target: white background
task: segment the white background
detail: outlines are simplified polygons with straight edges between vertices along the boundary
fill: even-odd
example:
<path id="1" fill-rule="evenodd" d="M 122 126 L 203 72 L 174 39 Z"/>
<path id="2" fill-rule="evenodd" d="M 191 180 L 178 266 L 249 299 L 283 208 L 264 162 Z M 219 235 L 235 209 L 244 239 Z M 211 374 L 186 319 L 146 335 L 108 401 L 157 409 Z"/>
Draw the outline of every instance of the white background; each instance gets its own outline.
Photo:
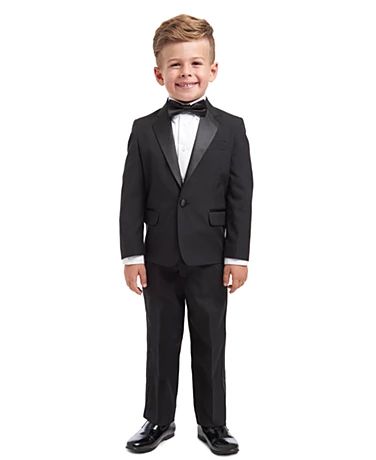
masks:
<path id="1" fill-rule="evenodd" d="M 124 448 L 126 440 L 143 425 L 146 329 L 143 299 L 126 288 L 120 256 L 118 221 L 121 181 L 128 137 L 133 119 L 158 109 L 168 95 L 154 80 L 153 33 L 162 21 L 183 12 L 208 19 L 215 31 L 219 75 L 206 94 L 214 105 L 245 118 L 254 172 L 254 199 L 249 276 L 245 286 L 229 297 L 227 324 L 227 425 L 240 444 L 239 458 L 304 460 L 331 459 L 375 459 L 376 401 L 375 344 L 375 234 L 375 131 L 376 121 L 375 18 L 371 1 L 295 1 L 205 2 L 194 0 L 184 4 L 174 1 L 151 2 L 66 0 L 62 1 L 4 1 L 0 6 L 1 152 L 0 175 L 1 224 L 0 255 L 1 270 L 0 369 L 1 457 L 7 460 L 26 458 L 51 459 L 120 459 L 130 455 Z M 175 437 L 148 455 L 154 458 L 213 458 L 211 453 L 197 438 L 192 399 L 188 330 L 186 326 L 182 350 Z"/>

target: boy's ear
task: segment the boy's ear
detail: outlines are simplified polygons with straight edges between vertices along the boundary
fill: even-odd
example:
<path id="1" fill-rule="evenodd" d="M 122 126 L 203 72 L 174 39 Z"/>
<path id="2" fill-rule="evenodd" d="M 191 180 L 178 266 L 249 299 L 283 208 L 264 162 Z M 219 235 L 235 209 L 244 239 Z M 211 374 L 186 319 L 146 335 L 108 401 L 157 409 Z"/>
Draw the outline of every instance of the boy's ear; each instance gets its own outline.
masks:
<path id="1" fill-rule="evenodd" d="M 154 67 L 154 74 L 158 83 L 163 86 L 164 84 L 164 80 L 161 72 L 160 71 L 159 67 Z"/>
<path id="2" fill-rule="evenodd" d="M 210 76 L 209 80 L 210 82 L 214 81 L 217 75 L 218 71 L 218 63 L 212 63 L 210 67 Z"/>

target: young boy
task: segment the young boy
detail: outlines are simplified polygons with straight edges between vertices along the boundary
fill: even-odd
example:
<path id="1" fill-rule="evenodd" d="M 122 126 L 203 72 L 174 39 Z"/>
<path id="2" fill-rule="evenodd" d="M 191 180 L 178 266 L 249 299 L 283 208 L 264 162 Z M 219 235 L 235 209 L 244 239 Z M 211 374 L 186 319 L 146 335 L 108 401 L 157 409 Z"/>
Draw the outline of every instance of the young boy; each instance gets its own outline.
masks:
<path id="1" fill-rule="evenodd" d="M 146 397 L 144 415 L 147 421 L 127 443 L 127 448 L 134 452 L 147 452 L 157 447 L 160 442 L 174 436 L 179 364 L 186 301 L 190 334 L 194 403 L 199 438 L 216 454 L 232 454 L 238 452 L 238 443 L 226 428 L 225 373 L 225 327 L 228 287 L 231 294 L 246 281 L 249 252 L 253 182 L 249 148 L 243 120 L 212 106 L 205 97 L 207 87 L 216 77 L 215 49 L 212 29 L 208 22 L 188 15 L 180 15 L 162 23 L 155 33 L 153 44 L 157 67 L 153 68 L 157 82 L 166 87 L 169 97 L 162 108 L 134 122 L 129 140 L 121 193 L 120 230 L 121 252 L 127 286 L 137 294 L 143 293 L 147 319 Z M 143 241 L 144 221 L 146 225 L 146 235 Z M 137 285 L 138 276 L 143 289 Z"/>

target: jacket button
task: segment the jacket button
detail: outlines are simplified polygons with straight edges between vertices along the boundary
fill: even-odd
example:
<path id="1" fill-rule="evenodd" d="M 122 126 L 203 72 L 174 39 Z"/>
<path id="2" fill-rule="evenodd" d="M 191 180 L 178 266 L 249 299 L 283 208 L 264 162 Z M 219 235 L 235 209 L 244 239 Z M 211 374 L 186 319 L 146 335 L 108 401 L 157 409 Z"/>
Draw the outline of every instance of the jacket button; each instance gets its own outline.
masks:
<path id="1" fill-rule="evenodd" d="M 184 207 L 187 203 L 185 199 L 181 199 L 180 204 L 181 207 Z"/>

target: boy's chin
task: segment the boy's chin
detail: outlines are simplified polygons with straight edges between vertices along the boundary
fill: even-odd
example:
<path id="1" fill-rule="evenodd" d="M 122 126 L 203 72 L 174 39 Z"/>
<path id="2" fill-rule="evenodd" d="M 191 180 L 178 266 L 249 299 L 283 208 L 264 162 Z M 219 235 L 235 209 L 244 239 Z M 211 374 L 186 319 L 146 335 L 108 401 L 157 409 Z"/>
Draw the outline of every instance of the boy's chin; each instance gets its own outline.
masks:
<path id="1" fill-rule="evenodd" d="M 200 95 L 178 95 L 169 94 L 170 97 L 180 102 L 185 103 L 189 103 L 201 98 L 204 96 L 200 94 Z"/>

